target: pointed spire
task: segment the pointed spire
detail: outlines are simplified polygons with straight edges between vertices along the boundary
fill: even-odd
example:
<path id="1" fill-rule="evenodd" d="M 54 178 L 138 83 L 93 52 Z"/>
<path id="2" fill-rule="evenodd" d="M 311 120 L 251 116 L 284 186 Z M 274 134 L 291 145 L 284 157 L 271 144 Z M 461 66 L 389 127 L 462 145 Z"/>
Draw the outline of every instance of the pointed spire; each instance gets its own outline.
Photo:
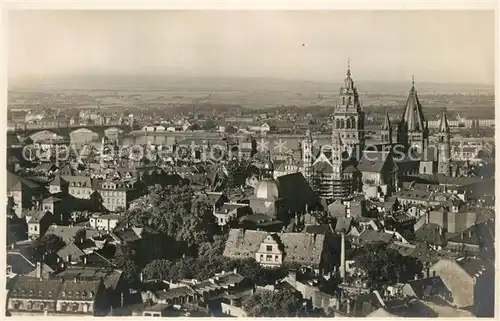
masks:
<path id="1" fill-rule="evenodd" d="M 405 110 L 403 116 L 402 121 L 408 128 L 408 130 L 412 132 L 415 131 L 417 132 L 425 130 L 425 121 L 421 105 L 418 98 L 417 93 L 414 86 L 414 76 L 412 76 L 412 86 L 406 102 Z"/>
<path id="2" fill-rule="evenodd" d="M 415 86 L 415 76 L 416 75 L 412 74 L 412 88 L 416 87 Z"/>
<path id="3" fill-rule="evenodd" d="M 443 133 L 449 133 L 450 130 L 448 120 L 447 118 L 446 107 L 442 112 L 440 117 L 438 129 L 438 132 Z"/>
<path id="4" fill-rule="evenodd" d="M 350 64 L 350 58 L 348 58 L 348 60 L 346 76 L 344 84 L 345 89 L 349 90 L 353 90 L 354 88 L 354 83 L 351 77 Z"/>
<path id="5" fill-rule="evenodd" d="M 383 125 L 381 129 L 381 130 L 385 130 L 386 131 L 391 130 L 391 124 L 388 112 L 387 111 L 386 109 L 386 113 Z"/>

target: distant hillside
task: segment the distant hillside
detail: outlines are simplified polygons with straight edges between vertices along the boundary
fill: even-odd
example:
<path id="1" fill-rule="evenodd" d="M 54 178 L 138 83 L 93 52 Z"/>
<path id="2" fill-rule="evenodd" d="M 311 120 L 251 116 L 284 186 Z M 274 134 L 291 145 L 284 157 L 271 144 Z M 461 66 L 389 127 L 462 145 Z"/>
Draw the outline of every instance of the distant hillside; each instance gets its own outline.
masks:
<path id="1" fill-rule="evenodd" d="M 160 75 L 148 76 L 135 75 L 103 76 L 94 75 L 90 76 L 83 76 L 34 79 L 27 81 L 12 80 L 9 84 L 9 90 L 19 91 L 62 90 L 66 89 L 75 90 L 87 90 L 92 89 L 101 90 L 112 90 L 181 91 L 199 91 L 206 92 L 231 91 L 294 92 L 298 94 L 327 94 L 336 93 L 341 85 L 341 81 L 331 82 L 324 82 L 262 78 L 235 78 L 184 77 Z M 468 84 L 416 83 L 420 93 L 440 93 L 444 94 L 459 93 L 464 93 L 494 94 L 494 85 Z M 407 92 L 410 86 L 410 81 L 393 83 L 385 82 L 374 82 L 356 81 L 356 75 L 353 75 L 360 93 L 365 93 L 387 95 L 387 94 L 398 95 Z"/>

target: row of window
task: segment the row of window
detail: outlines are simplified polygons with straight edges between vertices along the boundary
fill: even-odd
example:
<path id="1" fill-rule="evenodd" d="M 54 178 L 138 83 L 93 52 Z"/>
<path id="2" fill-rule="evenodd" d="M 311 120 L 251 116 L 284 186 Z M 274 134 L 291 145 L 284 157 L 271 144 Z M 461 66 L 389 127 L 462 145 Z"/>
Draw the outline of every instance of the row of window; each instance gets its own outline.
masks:
<path id="1" fill-rule="evenodd" d="M 273 261 L 273 255 L 266 255 L 265 257 L 265 261 Z M 279 257 L 278 255 L 274 255 L 274 261 L 278 263 Z M 264 256 L 262 253 L 260 256 L 260 261 L 264 261 Z"/>
<path id="2" fill-rule="evenodd" d="M 124 197 L 126 193 L 127 192 L 119 191 L 101 191 L 102 196 L 120 196 Z"/>

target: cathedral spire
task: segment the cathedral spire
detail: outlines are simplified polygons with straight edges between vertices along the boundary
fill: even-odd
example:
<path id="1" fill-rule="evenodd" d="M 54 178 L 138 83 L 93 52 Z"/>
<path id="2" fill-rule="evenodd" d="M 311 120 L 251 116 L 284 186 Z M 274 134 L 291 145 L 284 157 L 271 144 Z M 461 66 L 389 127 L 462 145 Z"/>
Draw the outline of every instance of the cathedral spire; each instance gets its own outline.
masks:
<path id="1" fill-rule="evenodd" d="M 438 131 L 438 132 L 443 133 L 449 133 L 450 130 L 448 121 L 447 116 L 446 108 L 444 108 L 441 114 L 439 122 Z"/>
<path id="2" fill-rule="evenodd" d="M 383 125 L 382 126 L 381 130 L 391 130 L 391 124 L 388 112 L 387 113 L 387 109 L 386 112 Z"/>
<path id="3" fill-rule="evenodd" d="M 348 58 L 347 63 L 347 70 L 346 74 L 348 78 L 349 77 L 351 76 L 350 68 L 350 64 L 351 60 L 352 59 Z"/>
<path id="4" fill-rule="evenodd" d="M 421 105 L 418 98 L 416 88 L 415 90 L 414 76 L 412 76 L 412 86 L 406 102 L 405 109 L 403 116 L 402 121 L 406 125 L 409 132 L 419 132 L 425 130 L 425 121 Z"/>

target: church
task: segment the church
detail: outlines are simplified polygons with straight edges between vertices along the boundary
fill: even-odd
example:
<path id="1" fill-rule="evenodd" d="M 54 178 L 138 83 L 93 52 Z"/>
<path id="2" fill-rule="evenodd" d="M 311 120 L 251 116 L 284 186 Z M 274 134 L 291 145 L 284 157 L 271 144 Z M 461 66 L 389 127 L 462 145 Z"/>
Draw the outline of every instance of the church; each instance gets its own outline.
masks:
<path id="1" fill-rule="evenodd" d="M 405 105 L 404 112 L 396 128 L 396 142 L 393 142 L 393 126 L 387 112 L 376 142 L 367 144 L 365 137 L 365 114 L 362 109 L 357 89 L 351 76 L 350 66 L 348 65 L 346 76 L 339 92 L 333 114 L 331 146 L 313 146 L 313 140 L 309 129 L 301 142 L 301 171 L 315 192 L 322 198 L 328 201 L 341 200 L 348 200 L 358 193 L 363 193 L 370 197 L 387 197 L 399 189 L 401 176 L 438 173 L 447 175 L 451 174 L 451 151 L 450 142 L 451 136 L 446 111 L 443 111 L 440 117 L 435 146 L 429 146 L 429 130 L 413 79 Z"/>

